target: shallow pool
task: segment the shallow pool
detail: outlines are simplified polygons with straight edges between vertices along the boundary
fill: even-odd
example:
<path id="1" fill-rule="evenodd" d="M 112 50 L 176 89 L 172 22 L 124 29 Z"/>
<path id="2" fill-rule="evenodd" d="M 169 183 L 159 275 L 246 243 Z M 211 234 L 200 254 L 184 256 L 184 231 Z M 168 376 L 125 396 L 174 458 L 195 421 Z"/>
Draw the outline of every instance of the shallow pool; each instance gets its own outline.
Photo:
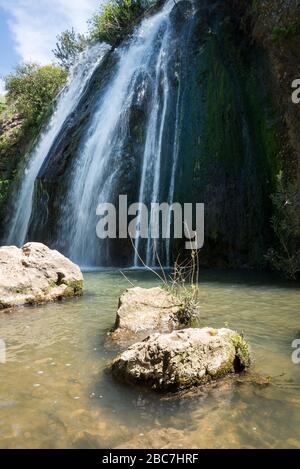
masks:
<path id="1" fill-rule="evenodd" d="M 201 305 L 200 318 L 203 326 L 221 327 L 225 325 L 243 332 L 253 348 L 254 371 L 272 377 L 270 386 L 247 384 L 222 386 L 205 395 L 173 400 L 160 399 L 157 395 L 140 392 L 115 382 L 104 368 L 116 352 L 105 345 L 106 333 L 113 325 L 120 292 L 129 286 L 119 272 L 104 271 L 85 274 L 85 294 L 82 298 L 44 306 L 19 309 L 11 313 L 0 313 L 0 338 L 6 343 L 6 364 L 0 364 L 0 448 L 113 448 L 120 447 L 143 448 L 233 448 L 237 447 L 254 448 L 300 447 L 300 366 L 292 362 L 292 341 L 300 336 L 300 287 L 239 273 L 205 272 L 201 280 Z M 157 284 L 155 277 L 148 272 L 132 271 L 126 274 L 136 285 L 151 286 Z"/>

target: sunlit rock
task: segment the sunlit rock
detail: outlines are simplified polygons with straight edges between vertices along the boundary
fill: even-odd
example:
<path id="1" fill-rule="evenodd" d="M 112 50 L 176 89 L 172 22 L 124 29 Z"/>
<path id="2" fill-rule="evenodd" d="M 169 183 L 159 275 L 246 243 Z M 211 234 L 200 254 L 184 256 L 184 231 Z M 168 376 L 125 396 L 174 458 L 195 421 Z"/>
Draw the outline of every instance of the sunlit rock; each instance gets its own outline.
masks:
<path id="1" fill-rule="evenodd" d="M 121 381 L 132 384 L 138 384 L 159 391 L 177 391 L 205 384 L 228 375 L 241 372 L 248 368 L 250 364 L 250 356 L 248 344 L 237 332 L 227 329 L 220 329 L 205 328 L 201 329 L 188 329 L 177 331 L 167 334 L 154 334 L 143 341 L 135 344 L 118 356 L 111 364 L 111 369 L 114 376 Z"/>
<path id="2" fill-rule="evenodd" d="M 136 287 L 126 290 L 120 297 L 115 326 L 114 330 L 110 337 L 114 339 L 119 339 L 131 337 L 145 338 L 149 333 L 156 332 L 169 332 L 189 325 L 195 316 L 193 312 L 185 310 L 179 299 L 175 298 L 166 290 L 160 287 L 147 289 L 145 288 Z"/>
<path id="3" fill-rule="evenodd" d="M 29 304 L 38 304 L 55 300 L 81 295 L 83 291 L 83 276 L 78 266 L 73 263 L 57 251 L 51 250 L 45 245 L 38 243 L 28 243 L 20 249 L 14 246 L 4 247 L 0 247 L 0 309 L 7 308 Z"/>

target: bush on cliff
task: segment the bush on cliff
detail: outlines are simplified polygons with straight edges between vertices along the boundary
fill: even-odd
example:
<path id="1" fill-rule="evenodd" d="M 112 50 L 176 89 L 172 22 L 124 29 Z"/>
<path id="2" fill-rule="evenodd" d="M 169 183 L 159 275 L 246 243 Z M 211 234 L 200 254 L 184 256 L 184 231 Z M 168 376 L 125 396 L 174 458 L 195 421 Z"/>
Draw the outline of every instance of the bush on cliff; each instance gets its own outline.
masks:
<path id="1" fill-rule="evenodd" d="M 300 197 L 297 187 L 291 182 L 285 182 L 281 171 L 277 178 L 277 185 L 276 190 L 271 197 L 273 205 L 273 215 L 271 222 L 274 233 L 276 237 L 277 243 L 275 247 L 268 251 L 267 258 L 273 267 L 284 274 L 287 278 L 295 279 L 300 269 Z"/>
<path id="2" fill-rule="evenodd" d="M 141 16 L 149 2 L 141 0 L 112 0 L 107 4 L 102 6 L 100 12 L 94 15 L 90 22 L 90 34 L 92 40 L 113 43 L 117 42 L 128 29 L 133 26 L 134 22 Z"/>
<path id="3" fill-rule="evenodd" d="M 49 105 L 51 105 L 54 99 L 66 81 L 67 75 L 66 71 L 59 67 L 52 65 L 40 66 L 36 64 L 28 63 L 17 67 L 16 72 L 6 77 L 7 100 L 8 104 L 13 104 L 20 116 L 30 122 L 37 122 Z"/>
<path id="4" fill-rule="evenodd" d="M 5 81 L 7 93 L 0 112 L 0 217 L 2 217 L 2 210 L 5 205 L 9 192 L 10 184 L 16 175 L 19 161 L 27 152 L 38 135 L 42 126 L 55 99 L 65 82 L 67 77 L 67 72 L 61 68 L 53 65 L 40 66 L 36 64 L 25 64 L 18 67 L 14 73 L 6 77 Z"/>

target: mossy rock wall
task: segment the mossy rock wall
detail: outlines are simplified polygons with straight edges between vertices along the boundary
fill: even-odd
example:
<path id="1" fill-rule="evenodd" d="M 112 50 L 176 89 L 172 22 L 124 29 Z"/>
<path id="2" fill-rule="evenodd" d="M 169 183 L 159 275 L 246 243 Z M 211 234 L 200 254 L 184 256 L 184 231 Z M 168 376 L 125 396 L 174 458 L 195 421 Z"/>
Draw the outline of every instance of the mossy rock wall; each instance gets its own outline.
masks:
<path id="1" fill-rule="evenodd" d="M 241 29 L 235 12 L 222 2 L 217 2 L 213 9 L 209 3 L 198 12 L 198 23 L 191 43 L 189 60 L 190 66 L 189 81 L 183 102 L 182 129 L 180 144 L 181 163 L 178 178 L 178 198 L 182 201 L 187 201 L 187 193 L 191 202 L 205 202 L 205 216 L 206 230 L 205 245 L 201 256 L 202 262 L 212 265 L 237 267 L 245 265 L 259 267 L 264 264 L 264 255 L 272 236 L 270 228 L 271 206 L 270 197 L 280 165 L 279 112 L 272 94 L 272 83 L 267 57 L 260 47 L 251 43 L 248 34 Z"/>

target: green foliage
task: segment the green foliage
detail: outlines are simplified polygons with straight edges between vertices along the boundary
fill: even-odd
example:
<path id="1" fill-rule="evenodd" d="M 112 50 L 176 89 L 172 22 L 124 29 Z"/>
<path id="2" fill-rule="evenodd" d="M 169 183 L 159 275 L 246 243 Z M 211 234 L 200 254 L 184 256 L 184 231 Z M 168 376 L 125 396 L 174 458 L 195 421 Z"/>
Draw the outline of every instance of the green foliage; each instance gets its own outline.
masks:
<path id="1" fill-rule="evenodd" d="M 56 47 L 53 51 L 54 55 L 58 61 L 59 65 L 64 68 L 69 69 L 74 63 L 79 53 L 83 52 L 87 46 L 88 42 L 87 38 L 81 34 L 77 34 L 73 28 L 71 30 L 67 30 L 58 36 L 57 35 L 57 40 Z"/>
<path id="2" fill-rule="evenodd" d="M 38 122 L 47 108 L 52 104 L 54 99 L 66 81 L 67 76 L 67 72 L 61 68 L 53 65 L 48 65 L 40 67 L 36 64 L 28 63 L 17 67 L 15 73 L 6 77 L 7 99 L 8 104 L 14 104 L 16 110 L 27 123 L 34 124 Z"/>
<path id="3" fill-rule="evenodd" d="M 132 27 L 136 20 L 141 16 L 145 9 L 146 2 L 142 0 L 111 0 L 109 3 L 101 7 L 100 13 L 94 15 L 90 22 L 90 34 L 92 40 L 103 41 L 110 43 L 114 43 L 118 41 L 127 30 Z"/>
<path id="4" fill-rule="evenodd" d="M 0 96 L 0 115 L 6 108 L 6 100 L 5 96 Z"/>
<path id="5" fill-rule="evenodd" d="M 7 198 L 16 174 L 16 168 L 18 167 L 20 155 L 25 155 L 29 151 L 38 135 L 47 117 L 52 104 L 55 98 L 66 80 L 67 72 L 59 67 L 52 65 L 43 66 L 41 67 L 35 64 L 25 64 L 16 68 L 16 72 L 6 77 L 6 84 L 7 94 L 5 98 L 5 102 L 1 101 L 1 109 L 5 108 L 5 112 L 0 112 L 0 217 L 5 206 Z"/>
<path id="6" fill-rule="evenodd" d="M 274 268 L 290 278 L 295 278 L 300 269 L 300 247 L 299 243 L 300 227 L 300 195 L 295 184 L 288 182 L 284 182 L 283 173 L 279 172 L 277 179 L 277 185 L 276 192 L 271 196 L 274 212 L 271 223 L 278 242 L 276 247 L 269 250 L 266 257 Z"/>
<path id="7" fill-rule="evenodd" d="M 300 34 L 300 23 L 298 22 L 297 22 L 285 27 L 275 26 L 272 31 L 272 39 L 275 41 L 279 41 L 279 40 L 291 38 Z"/>
<path id="8" fill-rule="evenodd" d="M 8 189 L 9 185 L 9 181 L 7 180 L 1 180 L 0 178 L 0 205 L 6 200 L 7 196 Z"/>

